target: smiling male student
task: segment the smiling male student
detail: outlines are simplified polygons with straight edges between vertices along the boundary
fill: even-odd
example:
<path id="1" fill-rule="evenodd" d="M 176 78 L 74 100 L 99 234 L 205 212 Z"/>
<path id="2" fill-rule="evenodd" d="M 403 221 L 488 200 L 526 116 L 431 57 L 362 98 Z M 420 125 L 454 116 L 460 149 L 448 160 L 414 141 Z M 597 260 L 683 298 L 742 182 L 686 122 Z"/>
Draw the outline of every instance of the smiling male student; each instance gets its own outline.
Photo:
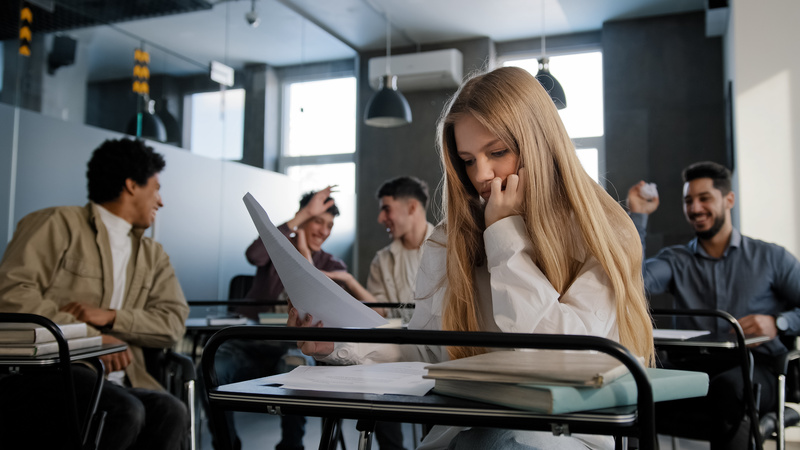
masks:
<path id="1" fill-rule="evenodd" d="M 800 262 L 783 247 L 744 236 L 731 223 L 731 211 L 736 201 L 731 186 L 731 172 L 726 168 L 714 162 L 698 162 L 683 170 L 683 209 L 686 220 L 694 230 L 696 237 L 687 244 L 664 248 L 655 257 L 645 260 L 643 267 L 645 286 L 650 295 L 668 292 L 674 296 L 677 309 L 717 309 L 725 311 L 736 317 L 746 335 L 765 335 L 773 339 L 755 348 L 754 382 L 761 385 L 760 414 L 774 411 L 776 407 L 776 376 L 771 371 L 775 355 L 785 352 L 786 348 L 777 336 L 798 336 L 800 328 Z M 743 386 L 739 367 L 722 366 L 717 358 L 698 357 L 679 360 L 670 356 L 670 363 L 689 369 L 705 370 L 711 377 L 708 396 L 693 403 L 702 402 L 695 408 L 678 408 L 684 411 L 694 411 L 712 420 L 710 441 L 713 449 L 730 449 L 747 448 L 749 439 L 749 423 L 744 411 Z M 643 180 L 629 190 L 627 202 L 644 247 L 647 219 L 659 207 L 659 198 L 642 191 L 645 185 Z M 691 323 L 691 328 L 716 330 L 715 319 L 702 318 Z"/>

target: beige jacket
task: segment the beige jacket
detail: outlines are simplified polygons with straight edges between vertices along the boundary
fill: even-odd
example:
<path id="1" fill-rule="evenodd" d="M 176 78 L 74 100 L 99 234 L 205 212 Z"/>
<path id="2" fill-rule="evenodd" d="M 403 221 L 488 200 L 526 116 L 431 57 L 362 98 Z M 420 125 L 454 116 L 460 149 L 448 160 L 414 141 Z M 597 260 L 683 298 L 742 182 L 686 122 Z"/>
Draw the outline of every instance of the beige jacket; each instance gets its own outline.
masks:
<path id="1" fill-rule="evenodd" d="M 394 240 L 391 244 L 378 251 L 371 263 L 366 288 L 375 298 L 378 303 L 406 303 L 414 301 L 414 294 L 415 286 L 407 282 L 400 272 L 401 268 L 397 263 L 401 253 L 407 251 L 400 240 Z M 425 237 L 426 241 L 433 232 L 434 228 L 432 224 L 428 223 Z M 399 317 L 398 310 L 388 310 L 388 317 Z M 421 251 L 417 263 L 417 269 L 421 260 Z"/>
<path id="2" fill-rule="evenodd" d="M 77 321 L 72 315 L 58 311 L 63 305 L 75 301 L 102 308 L 109 306 L 113 289 L 112 262 L 108 235 L 95 205 L 91 203 L 83 207 L 73 206 L 48 208 L 29 214 L 20 221 L 0 263 L 0 311 L 38 314 L 49 318 L 57 323 L 71 323 Z M 133 361 L 125 373 L 133 387 L 160 389 L 159 385 L 146 371 L 141 347 L 171 347 L 183 336 L 189 309 L 173 268 L 161 245 L 149 238 L 143 236 L 144 229 L 132 229 L 132 255 L 127 271 L 126 293 L 122 308 L 118 310 L 112 327 L 102 331 L 126 342 L 134 355 Z M 90 327 L 89 335 L 98 335 L 101 331 Z"/>

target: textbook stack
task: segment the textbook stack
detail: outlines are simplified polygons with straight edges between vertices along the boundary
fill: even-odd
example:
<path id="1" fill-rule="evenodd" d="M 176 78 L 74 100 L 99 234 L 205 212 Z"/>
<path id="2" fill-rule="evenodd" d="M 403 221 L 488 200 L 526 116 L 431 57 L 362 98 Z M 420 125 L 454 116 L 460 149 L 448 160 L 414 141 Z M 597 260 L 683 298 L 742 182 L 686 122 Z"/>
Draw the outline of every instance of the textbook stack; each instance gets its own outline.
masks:
<path id="1" fill-rule="evenodd" d="M 0 323 L 0 356 L 37 356 L 58 353 L 58 346 L 55 336 L 47 329 L 38 325 L 26 323 Z M 92 347 L 98 347 L 102 345 L 102 336 L 87 337 L 87 327 L 85 323 L 74 323 L 58 325 L 67 341 L 70 350 L 74 350 Z"/>
<path id="2" fill-rule="evenodd" d="M 607 354 L 594 352 L 540 350 L 536 351 L 498 351 L 427 366 L 428 373 L 425 377 L 435 379 L 434 392 L 447 395 L 541 413 L 559 414 L 637 404 L 637 387 L 632 375 L 622 363 Z M 644 370 L 649 378 L 655 402 L 693 397 L 705 396 L 708 388 L 708 375 L 701 372 L 648 368 Z"/>

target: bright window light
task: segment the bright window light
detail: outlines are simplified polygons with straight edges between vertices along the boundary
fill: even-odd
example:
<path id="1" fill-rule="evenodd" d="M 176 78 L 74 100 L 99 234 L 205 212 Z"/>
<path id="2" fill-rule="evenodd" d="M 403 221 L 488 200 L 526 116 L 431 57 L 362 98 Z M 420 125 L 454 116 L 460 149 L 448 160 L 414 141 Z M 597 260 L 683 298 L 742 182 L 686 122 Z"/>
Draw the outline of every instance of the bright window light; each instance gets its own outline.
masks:
<path id="1" fill-rule="evenodd" d="M 335 192 L 339 192 L 343 194 L 355 194 L 355 163 L 349 163 L 289 166 L 287 169 L 287 174 L 290 178 L 299 182 L 300 186 L 301 192 L 317 191 L 324 188 L 329 185 L 336 185 Z"/>
<path id="2" fill-rule="evenodd" d="M 567 100 L 567 107 L 559 111 L 563 122 L 571 138 L 602 136 L 604 132 L 603 109 L 603 87 L 602 52 L 583 53 L 550 57 L 549 65 L 551 74 L 562 84 Z M 506 61 L 504 65 L 524 68 L 534 75 L 538 72 L 538 59 L 525 59 L 521 60 Z"/>
<path id="3" fill-rule="evenodd" d="M 243 134 L 245 89 L 232 89 L 230 90 L 191 94 L 191 149 L 192 153 L 217 159 L 234 160 L 242 160 L 243 150 Z"/>
<path id="4" fill-rule="evenodd" d="M 347 77 L 317 81 L 293 83 L 288 86 L 288 111 L 288 138 L 285 142 L 284 156 L 304 156 L 354 153 L 356 134 L 356 77 Z"/>
<path id="5" fill-rule="evenodd" d="M 577 155 L 583 167 L 593 180 L 599 183 L 599 171 L 598 150 L 594 148 L 584 148 L 582 149 L 576 149 Z"/>

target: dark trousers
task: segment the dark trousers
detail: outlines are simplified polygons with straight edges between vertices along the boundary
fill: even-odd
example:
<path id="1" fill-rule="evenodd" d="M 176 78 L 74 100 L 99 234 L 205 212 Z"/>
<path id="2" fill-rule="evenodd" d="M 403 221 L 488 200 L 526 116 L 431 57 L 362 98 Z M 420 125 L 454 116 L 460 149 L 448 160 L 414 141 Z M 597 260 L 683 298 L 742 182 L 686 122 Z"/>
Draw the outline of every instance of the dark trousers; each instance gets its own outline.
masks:
<path id="1" fill-rule="evenodd" d="M 125 388 L 106 381 L 103 386 L 97 410 L 107 412 L 99 447 L 104 450 L 145 449 L 174 450 L 184 448 L 189 432 L 189 415 L 184 404 L 167 392 L 143 389 Z M 41 371 L 9 376 L 0 381 L 0 440 L 6 448 L 63 448 L 71 426 L 64 416 L 61 376 L 53 371 Z M 96 375 L 94 371 L 82 365 L 74 365 L 72 369 L 73 381 L 81 425 L 88 409 Z"/>
<path id="2" fill-rule="evenodd" d="M 667 434 L 710 441 L 712 450 L 733 450 L 749 448 L 751 423 L 747 415 L 744 397 L 744 383 L 740 366 L 732 362 L 727 363 L 718 358 L 705 356 L 668 358 L 661 364 L 666 368 L 702 371 L 709 374 L 709 390 L 706 397 L 656 403 L 657 430 Z M 759 415 L 775 410 L 777 403 L 777 377 L 772 370 L 773 364 L 772 358 L 766 355 L 755 353 L 755 361 L 753 373 L 753 383 L 760 385 L 760 400 L 758 404 Z"/>
<path id="3" fill-rule="evenodd" d="M 262 341 L 252 340 L 231 340 L 222 344 L 218 349 L 215 355 L 215 370 L 219 385 L 233 383 L 253 379 L 285 372 L 308 361 L 301 356 L 285 357 L 289 346 Z M 282 433 L 281 440 L 276 447 L 277 450 L 302 450 L 306 419 L 302 416 L 287 415 L 281 417 L 281 425 Z M 230 448 L 237 449 L 242 447 L 236 432 L 232 412 L 225 412 L 226 422 L 231 436 Z M 209 420 L 209 427 L 215 448 L 219 449 L 218 441 L 221 437 L 212 420 Z M 201 372 L 198 378 L 199 389 L 202 393 L 206 388 Z M 203 406 L 209 411 L 206 396 L 201 396 Z"/>
<path id="4" fill-rule="evenodd" d="M 378 443 L 378 448 L 381 450 L 405 450 L 403 446 L 402 424 L 394 422 L 376 422 L 375 427 L 375 438 Z"/>

